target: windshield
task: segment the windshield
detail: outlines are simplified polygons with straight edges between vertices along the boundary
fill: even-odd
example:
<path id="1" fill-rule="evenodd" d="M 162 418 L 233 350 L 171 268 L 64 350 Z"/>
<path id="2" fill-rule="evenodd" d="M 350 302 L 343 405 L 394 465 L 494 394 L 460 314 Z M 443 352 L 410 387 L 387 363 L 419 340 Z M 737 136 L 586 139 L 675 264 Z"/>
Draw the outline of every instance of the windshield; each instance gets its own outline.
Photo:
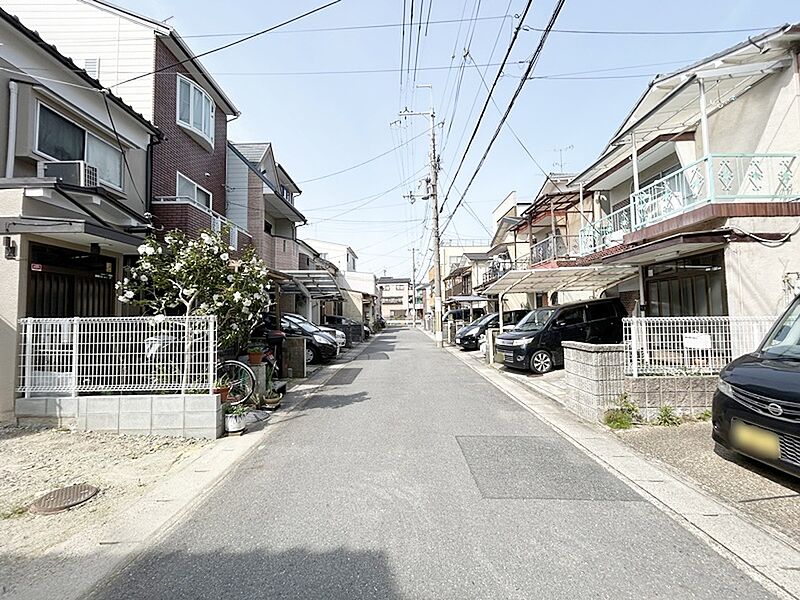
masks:
<path id="1" fill-rule="evenodd" d="M 517 331 L 528 331 L 541 329 L 549 319 L 555 309 L 553 308 L 543 308 L 531 311 L 520 321 L 515 329 Z"/>
<path id="2" fill-rule="evenodd" d="M 766 340 L 760 351 L 767 357 L 772 358 L 785 358 L 800 359 L 800 297 L 797 297 L 792 306 L 784 315 Z"/>
<path id="3" fill-rule="evenodd" d="M 492 321 L 497 319 L 498 313 L 491 313 L 480 317 L 473 322 L 472 325 L 489 325 Z"/>
<path id="4" fill-rule="evenodd" d="M 320 331 L 319 327 L 307 321 L 298 318 L 294 318 L 290 315 L 286 315 L 285 319 L 303 330 L 308 333 L 314 333 Z"/>

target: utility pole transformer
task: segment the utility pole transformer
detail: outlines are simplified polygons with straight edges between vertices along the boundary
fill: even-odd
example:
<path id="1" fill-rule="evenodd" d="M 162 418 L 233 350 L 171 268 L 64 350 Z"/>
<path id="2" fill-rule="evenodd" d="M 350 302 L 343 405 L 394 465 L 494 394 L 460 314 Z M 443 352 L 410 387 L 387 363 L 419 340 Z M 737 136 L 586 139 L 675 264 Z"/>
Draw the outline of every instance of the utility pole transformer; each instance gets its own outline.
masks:
<path id="1" fill-rule="evenodd" d="M 431 200 L 432 218 L 432 233 L 434 248 L 434 321 L 433 325 L 436 347 L 443 347 L 442 320 L 443 290 L 442 279 L 439 221 L 438 184 L 439 157 L 436 152 L 435 121 L 435 112 L 433 106 L 432 86 L 428 84 L 418 84 L 417 87 L 425 87 L 431 89 L 431 106 L 429 111 L 423 112 L 402 111 L 399 116 L 428 116 L 430 120 L 430 175 L 428 179 L 428 194 L 426 199 Z"/>

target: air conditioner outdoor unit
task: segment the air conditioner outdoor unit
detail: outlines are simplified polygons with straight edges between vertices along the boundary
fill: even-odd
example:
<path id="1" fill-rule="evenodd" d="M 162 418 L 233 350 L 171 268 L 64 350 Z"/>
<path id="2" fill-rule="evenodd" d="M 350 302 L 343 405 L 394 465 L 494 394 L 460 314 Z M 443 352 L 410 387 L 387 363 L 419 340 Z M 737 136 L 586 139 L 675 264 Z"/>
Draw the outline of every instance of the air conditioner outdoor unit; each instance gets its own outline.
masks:
<path id="1" fill-rule="evenodd" d="M 43 161 L 38 163 L 38 177 L 57 178 L 60 182 L 81 187 L 98 187 L 98 177 L 97 168 L 82 161 Z"/>

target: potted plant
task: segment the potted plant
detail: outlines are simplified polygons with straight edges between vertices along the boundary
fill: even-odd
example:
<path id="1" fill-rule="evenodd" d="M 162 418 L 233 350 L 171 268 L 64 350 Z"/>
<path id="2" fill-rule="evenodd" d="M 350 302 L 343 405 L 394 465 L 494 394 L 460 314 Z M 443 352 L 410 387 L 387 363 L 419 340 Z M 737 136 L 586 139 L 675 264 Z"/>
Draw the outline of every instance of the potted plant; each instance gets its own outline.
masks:
<path id="1" fill-rule="evenodd" d="M 215 381 L 214 386 L 213 393 L 220 395 L 221 403 L 224 404 L 227 402 L 228 395 L 230 390 L 230 381 L 227 376 L 223 375 Z"/>
<path id="2" fill-rule="evenodd" d="M 264 356 L 264 351 L 263 347 L 259 346 L 251 346 L 247 349 L 249 362 L 252 365 L 257 365 L 261 364 Z"/>
<path id="3" fill-rule="evenodd" d="M 229 433 L 234 433 L 243 431 L 245 429 L 246 421 L 246 416 L 249 411 L 249 408 L 240 404 L 232 405 L 227 403 L 224 408 L 225 420 L 225 431 Z"/>
<path id="4" fill-rule="evenodd" d="M 267 391 L 269 392 L 256 394 L 253 397 L 253 401 L 256 407 L 269 411 L 273 411 L 280 407 L 280 405 L 283 394 L 276 392 L 272 390 Z"/>

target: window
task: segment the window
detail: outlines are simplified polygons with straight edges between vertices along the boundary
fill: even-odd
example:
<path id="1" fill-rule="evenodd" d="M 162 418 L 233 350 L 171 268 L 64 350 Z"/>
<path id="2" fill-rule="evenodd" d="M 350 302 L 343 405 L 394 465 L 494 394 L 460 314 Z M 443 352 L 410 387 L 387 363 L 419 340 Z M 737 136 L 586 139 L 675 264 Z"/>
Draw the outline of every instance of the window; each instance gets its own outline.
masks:
<path id="1" fill-rule="evenodd" d="M 584 322 L 584 311 L 583 307 L 574 307 L 576 308 L 566 309 L 556 317 L 557 321 L 562 322 L 564 326 L 580 324 Z"/>
<path id="2" fill-rule="evenodd" d="M 272 232 L 272 225 L 269 221 L 265 220 L 264 223 L 264 233 L 271 234 Z"/>
<path id="3" fill-rule="evenodd" d="M 201 187 L 191 180 L 178 172 L 177 174 L 176 195 L 181 198 L 187 198 L 196 203 L 211 209 L 212 194 L 208 191 Z"/>
<path id="4" fill-rule="evenodd" d="M 197 133 L 213 145 L 214 141 L 214 121 L 215 103 L 207 93 L 199 86 L 185 77 L 178 75 L 176 117 L 179 124 Z"/>
<path id="5" fill-rule="evenodd" d="M 617 316 L 615 308 L 615 305 L 610 302 L 601 302 L 587 305 L 587 320 L 592 321 L 604 319 L 613 318 Z"/>
<path id="6" fill-rule="evenodd" d="M 395 284 L 395 289 L 398 290 L 405 290 L 406 288 L 406 286 L 402 284 L 397 284 L 396 286 Z"/>
<path id="7" fill-rule="evenodd" d="M 37 152 L 55 160 L 63 161 L 82 160 L 97 169 L 99 181 L 118 189 L 123 189 L 123 157 L 122 152 L 49 108 L 40 104 L 38 113 Z"/>

